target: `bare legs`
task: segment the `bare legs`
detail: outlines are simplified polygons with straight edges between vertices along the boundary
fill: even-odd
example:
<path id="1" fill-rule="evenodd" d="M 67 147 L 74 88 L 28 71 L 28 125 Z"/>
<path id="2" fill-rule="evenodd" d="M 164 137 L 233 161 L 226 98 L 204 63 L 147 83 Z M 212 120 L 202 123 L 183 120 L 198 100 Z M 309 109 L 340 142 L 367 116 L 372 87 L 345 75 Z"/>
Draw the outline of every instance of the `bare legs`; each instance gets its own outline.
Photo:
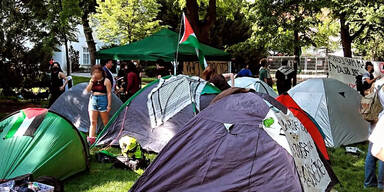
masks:
<path id="1" fill-rule="evenodd" d="M 95 111 L 91 110 L 90 112 L 89 110 L 91 125 L 89 131 L 89 137 L 96 137 L 96 132 L 98 117 L 99 112 L 97 111 Z"/>
<path id="2" fill-rule="evenodd" d="M 109 113 L 107 112 L 100 112 L 100 114 L 104 127 L 106 126 L 109 120 Z"/>

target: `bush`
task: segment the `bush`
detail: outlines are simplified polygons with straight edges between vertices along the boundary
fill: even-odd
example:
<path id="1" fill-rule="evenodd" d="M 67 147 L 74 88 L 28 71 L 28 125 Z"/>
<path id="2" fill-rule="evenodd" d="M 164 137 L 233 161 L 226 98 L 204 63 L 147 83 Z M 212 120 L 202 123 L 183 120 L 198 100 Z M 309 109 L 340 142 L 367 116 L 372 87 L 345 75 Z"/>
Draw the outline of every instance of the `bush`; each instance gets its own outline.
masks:
<path id="1" fill-rule="evenodd" d="M 157 71 L 156 66 L 147 66 L 144 70 L 145 74 L 149 77 L 155 77 L 157 75 Z"/>

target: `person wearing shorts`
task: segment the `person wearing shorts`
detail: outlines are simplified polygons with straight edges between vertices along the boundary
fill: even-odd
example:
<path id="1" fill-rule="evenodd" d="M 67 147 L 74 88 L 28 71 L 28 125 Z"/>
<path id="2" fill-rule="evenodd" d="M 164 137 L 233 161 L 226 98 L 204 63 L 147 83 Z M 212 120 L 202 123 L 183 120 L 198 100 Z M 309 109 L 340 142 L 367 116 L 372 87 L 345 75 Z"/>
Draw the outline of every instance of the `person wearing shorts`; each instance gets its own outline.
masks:
<path id="1" fill-rule="evenodd" d="M 87 139 L 88 142 L 91 146 L 95 142 L 96 138 L 96 132 L 98 116 L 100 116 L 105 127 L 109 120 L 109 112 L 111 109 L 111 83 L 104 73 L 103 68 L 99 65 L 94 65 L 91 70 L 92 77 L 86 89 L 87 92 L 91 92 L 88 108 L 91 123 L 89 131 L 89 135 Z"/>

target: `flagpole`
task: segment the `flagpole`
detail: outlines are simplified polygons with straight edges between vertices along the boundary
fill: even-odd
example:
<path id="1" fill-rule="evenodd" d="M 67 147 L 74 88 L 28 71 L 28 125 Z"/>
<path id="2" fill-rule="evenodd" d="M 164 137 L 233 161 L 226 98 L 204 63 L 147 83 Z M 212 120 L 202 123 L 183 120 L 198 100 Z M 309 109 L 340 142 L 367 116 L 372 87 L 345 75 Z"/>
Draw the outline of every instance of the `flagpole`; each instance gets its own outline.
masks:
<path id="1" fill-rule="evenodd" d="M 178 59 L 178 54 L 179 46 L 180 38 L 181 30 L 183 21 L 184 11 L 181 17 L 181 21 L 180 24 L 181 22 L 179 29 L 178 39 L 177 43 L 176 58 L 174 66 L 174 75 L 175 75 L 177 74 L 176 69 L 177 71 Z"/>

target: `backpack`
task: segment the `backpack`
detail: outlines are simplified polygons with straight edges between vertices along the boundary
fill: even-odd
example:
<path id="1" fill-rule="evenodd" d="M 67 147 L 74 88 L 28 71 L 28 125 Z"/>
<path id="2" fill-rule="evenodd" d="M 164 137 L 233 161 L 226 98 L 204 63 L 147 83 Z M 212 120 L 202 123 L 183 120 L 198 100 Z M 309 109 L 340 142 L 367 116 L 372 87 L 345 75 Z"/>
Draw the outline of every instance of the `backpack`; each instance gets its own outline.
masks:
<path id="1" fill-rule="evenodd" d="M 356 78 L 356 83 L 355 81 L 356 85 L 356 88 L 359 93 L 363 96 L 364 96 L 364 91 L 362 79 L 362 75 L 358 75 L 354 78 Z"/>
<path id="2" fill-rule="evenodd" d="M 378 94 L 378 93 L 382 87 L 381 85 L 377 90 L 373 90 L 375 89 L 373 85 L 372 87 L 372 91 L 370 93 L 365 96 L 363 96 L 360 102 L 360 112 L 365 120 L 371 122 L 377 122 L 379 113 L 383 110 L 383 108 L 380 102 L 380 100 Z"/>

